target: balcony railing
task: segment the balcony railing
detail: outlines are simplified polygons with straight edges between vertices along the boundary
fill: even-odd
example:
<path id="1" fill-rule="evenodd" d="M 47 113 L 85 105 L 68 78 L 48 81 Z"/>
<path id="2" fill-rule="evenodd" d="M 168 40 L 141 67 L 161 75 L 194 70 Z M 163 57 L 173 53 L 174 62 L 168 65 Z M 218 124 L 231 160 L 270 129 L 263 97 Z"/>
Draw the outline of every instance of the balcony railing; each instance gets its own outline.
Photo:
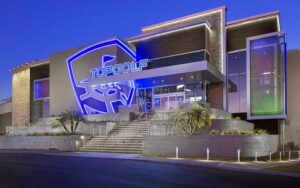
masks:
<path id="1" fill-rule="evenodd" d="M 210 61 L 210 54 L 207 50 L 203 49 L 204 50 L 201 50 L 190 52 L 179 54 L 162 57 L 150 59 L 149 62 L 148 68 L 153 69 L 153 68 L 157 68 L 169 66 L 182 64 L 195 62 L 202 61 Z"/>

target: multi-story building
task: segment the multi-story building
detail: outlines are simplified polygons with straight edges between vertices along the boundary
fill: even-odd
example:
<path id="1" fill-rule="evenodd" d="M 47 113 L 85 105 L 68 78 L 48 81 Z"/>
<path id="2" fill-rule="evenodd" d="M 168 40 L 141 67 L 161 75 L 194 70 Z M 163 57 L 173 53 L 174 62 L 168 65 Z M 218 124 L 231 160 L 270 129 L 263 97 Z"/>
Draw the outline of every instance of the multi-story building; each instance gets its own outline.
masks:
<path id="1" fill-rule="evenodd" d="M 220 7 L 215 9 L 202 12 L 142 28 L 142 34 L 125 39 L 121 39 L 116 37 L 90 45 L 82 46 L 52 54 L 49 59 L 29 62 L 13 69 L 11 115 L 12 125 L 33 122 L 43 117 L 56 116 L 68 109 L 78 110 L 88 115 L 115 113 L 171 111 L 194 102 L 200 103 L 207 107 L 222 109 L 253 123 L 256 127 L 268 129 L 272 133 L 281 133 L 281 126 L 286 126 L 286 142 L 291 141 L 300 142 L 296 134 L 300 127 L 297 123 L 299 118 L 297 94 L 300 90 L 297 84 L 298 76 L 297 72 L 300 68 L 297 64 L 300 54 L 299 50 L 291 51 L 288 56 L 286 50 L 285 34 L 281 29 L 279 11 L 272 12 L 227 22 L 226 17 L 227 12 L 225 7 Z M 5 111 L 5 115 L 0 115 L 0 122 L 7 120 L 9 113 Z"/>

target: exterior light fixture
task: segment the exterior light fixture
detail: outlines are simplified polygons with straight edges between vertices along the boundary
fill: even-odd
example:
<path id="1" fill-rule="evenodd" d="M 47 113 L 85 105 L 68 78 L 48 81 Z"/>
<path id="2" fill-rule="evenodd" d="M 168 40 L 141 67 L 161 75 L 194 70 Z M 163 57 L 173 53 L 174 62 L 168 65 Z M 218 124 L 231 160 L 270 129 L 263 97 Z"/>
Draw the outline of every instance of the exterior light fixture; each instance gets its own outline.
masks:
<path id="1" fill-rule="evenodd" d="M 183 85 L 177 85 L 177 87 L 176 85 L 177 89 L 183 88 L 185 86 Z"/>

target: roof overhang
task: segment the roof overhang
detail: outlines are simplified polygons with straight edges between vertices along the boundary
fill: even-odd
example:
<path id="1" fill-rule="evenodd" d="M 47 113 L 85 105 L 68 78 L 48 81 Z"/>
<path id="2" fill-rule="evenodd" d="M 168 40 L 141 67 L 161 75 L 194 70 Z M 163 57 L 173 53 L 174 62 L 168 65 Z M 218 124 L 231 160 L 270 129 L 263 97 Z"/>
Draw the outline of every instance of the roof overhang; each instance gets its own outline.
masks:
<path id="1" fill-rule="evenodd" d="M 169 78 L 173 77 L 179 79 L 181 74 L 182 76 L 189 75 L 194 75 L 195 80 L 199 81 L 212 82 L 223 82 L 224 76 L 212 65 L 206 61 L 199 61 L 201 62 L 196 62 L 177 65 L 145 70 L 137 72 L 125 73 L 119 75 L 115 75 L 93 79 L 90 83 L 92 85 L 96 85 L 105 84 L 124 81 L 133 80 L 140 82 L 144 81 L 151 80 L 158 78 Z"/>
<path id="2" fill-rule="evenodd" d="M 147 40 L 153 38 L 155 38 L 167 35 L 178 32 L 193 29 L 199 27 L 204 27 L 208 30 L 211 31 L 211 27 L 209 23 L 207 21 L 199 20 L 199 21 L 192 23 L 182 25 L 171 29 L 167 29 L 161 30 L 160 31 L 148 34 L 149 33 L 139 35 L 128 39 L 128 42 L 131 43 L 137 42 L 140 41 Z"/>
<path id="3" fill-rule="evenodd" d="M 254 16 L 249 17 L 241 19 L 228 22 L 227 21 L 226 28 L 227 29 L 234 29 L 234 28 L 256 23 L 273 19 L 276 19 L 277 21 L 277 27 L 279 32 L 280 30 L 280 24 L 279 11 L 273 11 L 275 12 L 271 12 Z"/>

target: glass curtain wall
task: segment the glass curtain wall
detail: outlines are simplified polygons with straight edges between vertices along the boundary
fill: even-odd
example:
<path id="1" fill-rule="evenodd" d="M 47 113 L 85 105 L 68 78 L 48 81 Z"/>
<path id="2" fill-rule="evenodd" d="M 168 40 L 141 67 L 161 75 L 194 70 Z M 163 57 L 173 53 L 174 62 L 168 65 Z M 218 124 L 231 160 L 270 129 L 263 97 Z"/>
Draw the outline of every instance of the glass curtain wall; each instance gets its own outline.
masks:
<path id="1" fill-rule="evenodd" d="M 246 83 L 246 50 L 242 50 L 234 52 L 229 52 L 227 56 L 228 60 L 228 66 L 227 64 L 228 70 L 228 111 L 232 113 L 246 113 L 247 109 Z"/>

